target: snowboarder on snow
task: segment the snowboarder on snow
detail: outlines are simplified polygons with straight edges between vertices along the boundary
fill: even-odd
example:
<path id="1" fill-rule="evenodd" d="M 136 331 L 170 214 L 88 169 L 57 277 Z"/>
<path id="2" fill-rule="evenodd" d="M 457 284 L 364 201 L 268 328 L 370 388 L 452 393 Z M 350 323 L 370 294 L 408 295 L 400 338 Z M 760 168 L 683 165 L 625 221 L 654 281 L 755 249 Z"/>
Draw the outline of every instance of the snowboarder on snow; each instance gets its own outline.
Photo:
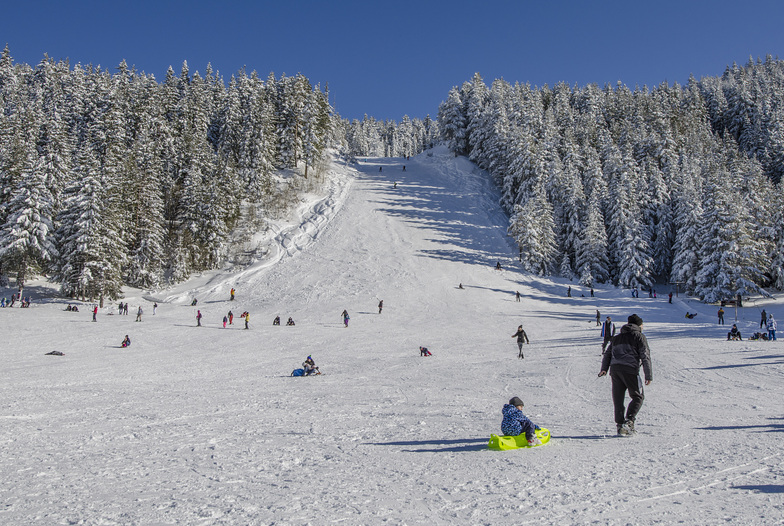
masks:
<path id="1" fill-rule="evenodd" d="M 515 334 L 512 335 L 512 338 L 517 338 L 517 343 L 519 351 L 518 358 L 522 359 L 524 358 L 523 351 L 523 343 L 530 343 L 522 325 L 520 325 L 517 330 Z"/>
<path id="2" fill-rule="evenodd" d="M 614 415 L 618 435 L 631 435 L 635 433 L 635 419 L 643 403 L 644 397 L 642 382 L 639 375 L 640 366 L 644 369 L 645 385 L 649 385 L 652 381 L 652 371 L 649 346 L 646 338 L 642 333 L 643 320 L 638 315 L 634 314 L 628 317 L 628 323 L 622 327 L 619 334 L 613 338 L 603 357 L 599 377 L 605 376 L 609 369 L 612 382 L 612 396 L 614 408 Z M 631 400 L 627 410 L 625 406 L 625 395 L 628 390 Z"/>
<path id="3" fill-rule="evenodd" d="M 536 425 L 522 412 L 524 405 L 522 400 L 517 397 L 513 397 L 509 402 L 503 406 L 502 411 L 503 419 L 501 425 L 502 433 L 506 436 L 516 436 L 525 434 L 530 445 L 538 445 L 542 443 L 536 436 L 535 431 L 541 429 Z"/>

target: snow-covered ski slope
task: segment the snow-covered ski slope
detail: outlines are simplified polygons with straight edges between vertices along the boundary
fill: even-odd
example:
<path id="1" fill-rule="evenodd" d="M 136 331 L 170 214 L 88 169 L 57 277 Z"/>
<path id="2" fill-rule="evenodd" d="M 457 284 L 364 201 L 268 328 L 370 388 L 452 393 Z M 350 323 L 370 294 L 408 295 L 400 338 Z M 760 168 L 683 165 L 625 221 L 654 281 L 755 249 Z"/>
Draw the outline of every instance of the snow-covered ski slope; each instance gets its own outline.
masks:
<path id="1" fill-rule="evenodd" d="M 656 299 L 599 286 L 594 299 L 575 282 L 567 299 L 567 281 L 536 278 L 520 272 L 492 184 L 468 162 L 440 149 L 411 159 L 368 159 L 354 168 L 332 165 L 327 194 L 306 200 L 294 219 L 270 236 L 269 258 L 241 272 L 205 274 L 176 289 L 152 295 L 128 290 L 129 316 L 119 316 L 107 306 L 94 324 L 86 306 L 72 314 L 42 281 L 25 289 L 36 300 L 30 309 L 0 309 L 2 361 L 0 384 L 0 524 L 294 524 L 781 524 L 784 520 L 784 342 L 725 342 L 728 326 L 716 326 L 715 308 L 681 296 L 669 305 L 663 288 Z M 643 317 L 652 350 L 654 374 L 633 438 L 615 438 L 609 378 L 598 378 L 601 340 L 595 322 L 596 309 L 620 322 L 633 312 Z M 487 450 L 489 434 L 500 432 L 501 406 L 513 396 L 522 397 L 528 417 L 553 433 L 546 447 L 504 452 Z M 738 314 L 744 338 L 758 325 L 760 307 L 784 321 L 784 301 L 776 298 L 749 302 Z M 288 376 L 311 354 L 324 375 L 300 379 Z M 512 334 L 521 323 L 532 340 L 520 361 Z M 272 327 L 275 315 L 296 320 L 296 327 Z M 231 308 L 235 324 L 223 330 L 221 319 Z M 428 346 L 434 356 L 421 359 L 418 346 Z M 342 309 L 351 314 L 349 328 L 342 327 Z M 143 322 L 134 322 L 137 305 L 144 307 Z M 131 348 L 119 348 L 126 333 L 133 339 Z M 237 316 L 250 312 L 250 331 Z M 693 321 L 683 317 L 687 310 L 700 313 Z M 51 350 L 62 350 L 66 356 L 45 356 Z M 196 328 L 196 309 L 205 316 Z M 154 317 L 151 300 L 160 304 Z"/>

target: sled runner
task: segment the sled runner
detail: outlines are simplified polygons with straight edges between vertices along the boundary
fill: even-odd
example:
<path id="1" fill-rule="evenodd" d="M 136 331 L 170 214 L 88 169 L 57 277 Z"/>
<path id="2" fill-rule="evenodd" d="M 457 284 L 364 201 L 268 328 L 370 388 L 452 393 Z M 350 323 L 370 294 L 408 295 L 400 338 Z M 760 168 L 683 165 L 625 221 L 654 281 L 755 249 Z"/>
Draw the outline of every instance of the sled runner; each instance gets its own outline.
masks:
<path id="1" fill-rule="evenodd" d="M 542 428 L 535 432 L 541 443 L 536 445 L 529 445 L 525 434 L 517 436 L 499 436 L 492 433 L 488 445 L 489 449 L 496 450 L 505 450 L 525 448 L 538 447 L 547 443 L 550 439 L 550 433 L 548 429 Z"/>

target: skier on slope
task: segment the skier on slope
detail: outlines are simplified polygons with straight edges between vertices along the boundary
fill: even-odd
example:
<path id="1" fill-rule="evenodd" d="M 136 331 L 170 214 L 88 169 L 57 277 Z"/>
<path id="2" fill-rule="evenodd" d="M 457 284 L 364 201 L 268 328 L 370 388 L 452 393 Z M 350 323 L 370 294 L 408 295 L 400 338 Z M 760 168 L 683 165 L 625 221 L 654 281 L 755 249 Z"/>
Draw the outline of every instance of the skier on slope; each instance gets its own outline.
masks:
<path id="1" fill-rule="evenodd" d="M 535 431 L 541 429 L 536 425 L 524 414 L 522 410 L 524 406 L 523 401 L 517 397 L 513 397 L 509 402 L 503 406 L 502 411 L 503 419 L 501 425 L 502 433 L 506 436 L 516 436 L 525 434 L 530 445 L 538 445 L 542 443 L 536 436 Z"/>

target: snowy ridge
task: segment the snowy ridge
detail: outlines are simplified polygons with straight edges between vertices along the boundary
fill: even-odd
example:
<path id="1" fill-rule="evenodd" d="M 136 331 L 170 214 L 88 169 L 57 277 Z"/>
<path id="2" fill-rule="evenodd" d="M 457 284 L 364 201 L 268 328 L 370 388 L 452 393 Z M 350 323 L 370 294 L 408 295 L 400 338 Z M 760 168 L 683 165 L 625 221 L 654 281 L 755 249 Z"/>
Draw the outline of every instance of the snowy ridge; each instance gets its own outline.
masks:
<path id="1" fill-rule="evenodd" d="M 781 451 L 784 356 L 780 343 L 747 340 L 758 327 L 762 308 L 780 319 L 784 314 L 782 297 L 756 298 L 737 313 L 744 341 L 725 341 L 736 311 L 725 308 L 728 325 L 716 325 L 716 307 L 680 295 L 669 305 L 665 288 L 656 299 L 603 285 L 591 292 L 565 280 L 527 275 L 514 264 L 517 254 L 506 233 L 507 222 L 485 173 L 443 149 L 409 159 L 362 159 L 356 167 L 333 165 L 328 196 L 307 200 L 289 225 L 269 237 L 278 251 L 241 272 L 205 274 L 171 292 L 153 317 L 150 301 L 129 289 L 130 316 L 121 316 L 108 304 L 94 324 L 85 304 L 79 313 L 64 312 L 64 300 L 42 298 L 46 282 L 28 286 L 35 300 L 31 309 L 0 309 L 0 329 L 6 340 L 0 372 L 0 504 L 0 524 L 619 524 L 779 524 L 784 516 L 784 456 Z M 601 339 L 595 310 L 621 324 L 632 312 L 641 316 L 651 346 L 654 378 L 637 421 L 637 437 L 616 438 L 608 378 L 599 378 Z M 526 416 L 553 432 L 545 447 L 507 452 L 487 450 L 489 435 L 500 431 L 501 407 L 514 395 L 524 399 Z M 324 375 L 302 378 L 288 376 L 311 354 Z M 521 360 L 512 334 L 521 323 L 531 339 Z M 275 315 L 296 320 L 295 327 L 272 327 Z M 196 327 L 196 309 L 184 301 L 197 295 L 203 327 Z M 235 323 L 223 329 L 222 318 L 232 309 Z M 418 346 L 427 346 L 434 355 L 420 358 Z M 250 312 L 250 330 L 236 315 Z M 119 347 L 126 333 L 133 339 L 131 348 Z M 143 322 L 133 321 L 139 305 L 144 306 Z M 350 313 L 349 327 L 342 326 L 342 309 Z M 237 289 L 236 301 L 227 301 L 231 286 Z M 65 356 L 44 355 L 59 349 Z"/>

